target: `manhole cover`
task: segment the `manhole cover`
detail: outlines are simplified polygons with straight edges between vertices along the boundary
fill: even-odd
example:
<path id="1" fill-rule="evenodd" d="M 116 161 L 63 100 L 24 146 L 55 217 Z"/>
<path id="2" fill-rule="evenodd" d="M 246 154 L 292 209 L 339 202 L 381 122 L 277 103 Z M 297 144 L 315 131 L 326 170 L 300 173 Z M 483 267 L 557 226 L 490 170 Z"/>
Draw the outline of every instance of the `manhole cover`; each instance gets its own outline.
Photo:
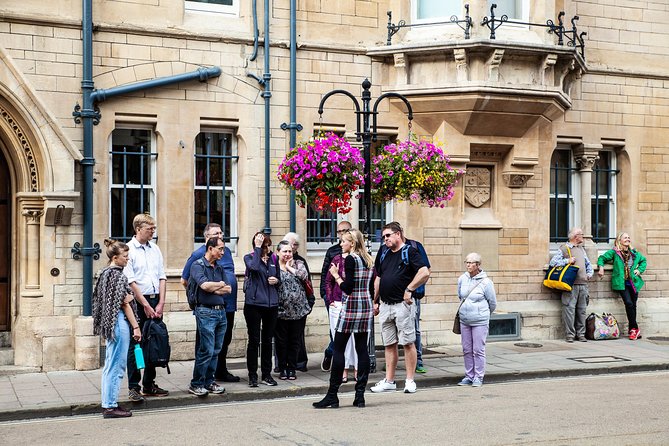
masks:
<path id="1" fill-rule="evenodd" d="M 621 362 L 632 361 L 629 359 L 620 357 L 612 356 L 592 356 L 594 357 L 589 357 L 567 358 L 569 359 L 580 362 L 589 364 L 594 363 L 604 363 Z"/>
<path id="2" fill-rule="evenodd" d="M 522 342 L 518 343 L 513 344 L 518 347 L 531 348 L 542 348 L 543 346 L 542 344 L 536 343 L 525 342 Z"/>
<path id="3" fill-rule="evenodd" d="M 653 341 L 669 342 L 669 337 L 665 336 L 653 336 L 651 337 L 647 337 L 648 340 Z"/>

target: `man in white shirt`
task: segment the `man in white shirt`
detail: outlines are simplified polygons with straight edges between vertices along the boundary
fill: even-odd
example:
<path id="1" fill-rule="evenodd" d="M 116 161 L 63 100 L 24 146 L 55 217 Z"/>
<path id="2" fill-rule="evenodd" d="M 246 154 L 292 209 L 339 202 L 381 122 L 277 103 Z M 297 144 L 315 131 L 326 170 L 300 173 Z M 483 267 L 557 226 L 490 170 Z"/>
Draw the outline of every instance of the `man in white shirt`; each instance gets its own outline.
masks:
<path id="1" fill-rule="evenodd" d="M 153 318 L 161 319 L 163 315 L 163 308 L 165 303 L 166 285 L 163 256 L 158 246 L 152 241 L 156 228 L 155 220 L 149 214 L 138 214 L 133 220 L 135 235 L 128 244 L 129 248 L 129 260 L 124 270 L 138 305 L 139 324 L 142 329 L 146 321 Z M 129 387 L 129 399 L 136 402 L 143 401 L 145 396 L 166 396 L 169 392 L 157 386 L 155 382 L 156 372 L 155 366 L 148 363 L 145 366 L 143 380 L 140 372 L 137 368 L 134 355 L 134 342 L 131 342 L 129 350 L 127 363 Z M 140 380 L 144 388 L 140 390 Z"/>

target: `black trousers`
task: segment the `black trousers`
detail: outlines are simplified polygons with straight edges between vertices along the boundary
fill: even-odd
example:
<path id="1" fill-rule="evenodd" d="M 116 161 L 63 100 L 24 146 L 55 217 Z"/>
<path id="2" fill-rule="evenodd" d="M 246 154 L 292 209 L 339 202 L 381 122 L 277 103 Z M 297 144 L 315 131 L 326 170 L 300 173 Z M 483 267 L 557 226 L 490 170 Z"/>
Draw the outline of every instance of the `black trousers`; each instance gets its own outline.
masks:
<path id="1" fill-rule="evenodd" d="M 343 373 L 345 364 L 344 355 L 347 343 L 350 337 L 354 335 L 356 353 L 358 357 L 357 370 L 357 378 L 355 387 L 356 393 L 364 393 L 368 380 L 370 365 L 370 360 L 368 352 L 368 332 L 354 333 L 349 333 L 335 332 L 333 351 L 333 359 L 331 368 L 330 383 L 330 391 L 336 392 L 342 382 Z"/>
<path id="2" fill-rule="evenodd" d="M 300 339 L 302 331 L 302 323 L 301 319 L 295 320 L 290 320 L 278 319 L 275 331 L 276 349 L 278 360 L 278 366 L 280 370 L 295 371 L 297 362 L 298 354 L 300 346 Z"/>
<path id="3" fill-rule="evenodd" d="M 625 290 L 619 291 L 621 297 L 625 305 L 626 314 L 628 319 L 628 329 L 638 329 L 637 316 L 637 305 L 638 295 L 630 283 L 626 281 L 625 284 Z"/>
<path id="4" fill-rule="evenodd" d="M 258 361 L 259 351 L 261 359 L 260 364 L 262 376 L 271 376 L 272 362 L 272 338 L 274 334 L 278 313 L 278 307 L 271 308 L 246 304 L 244 307 L 244 314 L 247 326 L 248 342 L 246 355 L 247 361 L 247 367 L 249 376 L 257 377 Z"/>
<path id="5" fill-rule="evenodd" d="M 296 368 L 301 369 L 306 367 L 308 362 L 308 358 L 306 349 L 305 336 L 306 323 L 308 315 L 299 320 L 301 324 L 300 345 L 298 351 L 297 361 L 296 364 Z"/>
<path id="6" fill-rule="evenodd" d="M 228 348 L 232 340 L 233 331 L 235 315 L 235 312 L 227 312 L 226 315 L 227 323 L 227 327 L 222 348 L 218 356 L 218 360 L 215 375 L 216 378 L 222 378 L 228 373 L 227 364 L 227 359 Z"/>
<path id="7" fill-rule="evenodd" d="M 131 341 L 129 347 L 127 359 L 127 370 L 129 386 L 129 390 L 136 389 L 134 390 L 140 391 L 140 379 L 145 390 L 146 389 L 152 389 L 156 376 L 156 367 L 146 362 L 143 377 L 141 371 L 137 369 L 134 352 L 134 347 L 138 343 L 131 338 Z M 145 322 L 149 319 L 145 314 L 144 309 L 141 305 L 137 305 L 137 311 L 139 318 L 138 324 L 142 332 Z M 144 296 L 151 306 L 154 310 L 159 302 L 159 298 L 156 294 L 154 298 Z"/>

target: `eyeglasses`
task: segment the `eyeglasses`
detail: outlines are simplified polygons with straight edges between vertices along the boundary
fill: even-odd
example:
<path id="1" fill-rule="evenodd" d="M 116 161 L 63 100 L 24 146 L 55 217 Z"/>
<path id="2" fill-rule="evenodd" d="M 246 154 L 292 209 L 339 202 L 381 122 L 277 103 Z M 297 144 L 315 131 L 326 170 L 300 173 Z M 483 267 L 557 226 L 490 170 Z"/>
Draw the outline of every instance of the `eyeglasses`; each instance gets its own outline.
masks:
<path id="1" fill-rule="evenodd" d="M 350 229 L 340 229 L 336 231 L 337 234 L 341 234 L 340 235 L 351 231 Z"/>
<path id="2" fill-rule="evenodd" d="M 382 234 L 382 239 L 385 239 L 383 240 L 390 238 L 391 235 L 396 234 L 400 231 L 396 231 L 394 232 L 389 233 L 385 234 Z"/>
<path id="3" fill-rule="evenodd" d="M 479 264 L 479 262 L 473 261 L 465 261 L 464 263 L 468 265 L 471 264 Z"/>
<path id="4" fill-rule="evenodd" d="M 155 232 L 157 228 L 155 227 L 157 226 L 146 226 L 140 229 L 145 230 L 151 232 Z"/>

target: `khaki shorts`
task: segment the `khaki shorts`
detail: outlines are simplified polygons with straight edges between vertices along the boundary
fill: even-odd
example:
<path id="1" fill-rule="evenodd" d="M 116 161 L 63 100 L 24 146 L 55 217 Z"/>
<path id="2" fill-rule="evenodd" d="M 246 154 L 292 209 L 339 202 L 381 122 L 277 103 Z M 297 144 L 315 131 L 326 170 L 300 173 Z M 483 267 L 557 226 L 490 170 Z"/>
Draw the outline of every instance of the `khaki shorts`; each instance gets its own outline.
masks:
<path id="1" fill-rule="evenodd" d="M 393 304 L 389 304 L 380 302 L 379 319 L 381 326 L 381 333 L 384 346 L 389 346 L 398 343 L 401 345 L 413 344 L 416 339 L 415 324 L 416 306 L 413 302 L 410 306 L 404 302 Z"/>

